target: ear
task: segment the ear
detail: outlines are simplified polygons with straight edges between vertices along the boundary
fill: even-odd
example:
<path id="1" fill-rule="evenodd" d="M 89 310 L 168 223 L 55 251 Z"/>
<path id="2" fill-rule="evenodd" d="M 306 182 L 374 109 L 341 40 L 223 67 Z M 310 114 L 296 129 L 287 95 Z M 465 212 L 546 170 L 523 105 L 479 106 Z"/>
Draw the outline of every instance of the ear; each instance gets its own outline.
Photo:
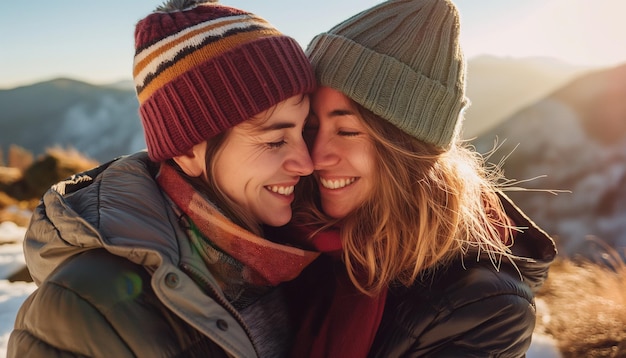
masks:
<path id="1" fill-rule="evenodd" d="M 207 141 L 202 142 L 194 146 L 184 154 L 179 156 L 173 157 L 174 160 L 188 176 L 193 177 L 198 177 L 204 174 L 206 170 L 206 162 L 205 158 Z"/>

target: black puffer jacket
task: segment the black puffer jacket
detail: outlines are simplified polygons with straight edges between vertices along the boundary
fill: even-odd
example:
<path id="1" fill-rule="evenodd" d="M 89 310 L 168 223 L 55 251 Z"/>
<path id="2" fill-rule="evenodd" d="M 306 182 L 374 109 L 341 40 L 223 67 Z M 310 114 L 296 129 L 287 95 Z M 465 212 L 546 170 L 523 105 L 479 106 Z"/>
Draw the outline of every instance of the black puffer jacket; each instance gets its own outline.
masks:
<path id="1" fill-rule="evenodd" d="M 456 262 L 438 271 L 426 281 L 417 282 L 410 288 L 393 287 L 389 290 L 381 323 L 369 357 L 523 357 L 530 346 L 536 315 L 534 295 L 546 279 L 549 267 L 556 254 L 555 243 L 504 196 L 502 200 L 507 213 L 519 227 L 525 227 L 523 232 L 517 234 L 513 248 L 515 267 L 510 262 L 503 260 L 498 270 L 486 256 L 476 261 L 476 255 L 468 255 L 466 260 Z"/>

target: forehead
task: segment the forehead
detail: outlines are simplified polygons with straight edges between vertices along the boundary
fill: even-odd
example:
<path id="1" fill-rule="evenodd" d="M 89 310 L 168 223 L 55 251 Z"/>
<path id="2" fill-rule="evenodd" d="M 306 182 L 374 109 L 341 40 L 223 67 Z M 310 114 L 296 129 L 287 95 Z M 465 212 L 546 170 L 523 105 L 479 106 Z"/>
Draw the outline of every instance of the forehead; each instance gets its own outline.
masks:
<path id="1" fill-rule="evenodd" d="M 314 111 L 317 111 L 330 108 L 337 109 L 337 108 L 355 110 L 355 106 L 352 100 L 341 92 L 329 87 L 321 87 L 313 94 L 311 105 Z"/>
<path id="2" fill-rule="evenodd" d="M 262 132 L 292 128 L 302 124 L 306 118 L 309 111 L 309 105 L 308 96 L 301 95 L 295 96 L 281 102 L 265 111 L 258 114 L 243 122 L 235 127 L 241 129 L 248 131 L 253 131 L 257 133 Z"/>

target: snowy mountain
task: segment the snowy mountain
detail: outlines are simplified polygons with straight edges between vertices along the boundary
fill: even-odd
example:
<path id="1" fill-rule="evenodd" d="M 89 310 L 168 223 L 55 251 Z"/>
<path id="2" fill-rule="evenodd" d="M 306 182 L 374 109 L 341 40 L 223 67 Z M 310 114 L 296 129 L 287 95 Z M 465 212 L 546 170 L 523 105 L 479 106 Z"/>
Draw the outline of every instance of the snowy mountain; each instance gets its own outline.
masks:
<path id="1" fill-rule="evenodd" d="M 138 106 L 134 91 L 126 85 L 104 86 L 97 86 L 69 79 L 58 79 L 7 90 L 0 90 L 0 122 L 2 126 L 0 133 L 0 148 L 6 150 L 12 143 L 23 147 L 37 155 L 43 153 L 46 148 L 58 146 L 65 148 L 69 146 L 92 158 L 102 162 L 119 155 L 136 151 L 145 147 L 141 123 L 138 116 Z"/>

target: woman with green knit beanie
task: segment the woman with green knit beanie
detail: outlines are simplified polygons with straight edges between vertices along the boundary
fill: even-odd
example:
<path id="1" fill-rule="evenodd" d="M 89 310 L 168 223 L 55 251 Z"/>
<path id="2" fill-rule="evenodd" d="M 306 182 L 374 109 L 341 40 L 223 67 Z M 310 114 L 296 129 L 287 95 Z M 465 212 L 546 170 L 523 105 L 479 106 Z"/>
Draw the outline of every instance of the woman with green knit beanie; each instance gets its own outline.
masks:
<path id="1" fill-rule="evenodd" d="M 294 308 L 303 314 L 293 357 L 523 357 L 530 344 L 535 322 L 534 294 L 543 283 L 556 253 L 554 242 L 510 201 L 500 190 L 503 179 L 498 171 L 487 168 L 482 157 L 459 139 L 463 113 L 469 102 L 465 95 L 465 61 L 459 43 L 459 13 L 450 0 L 389 0 L 364 11 L 313 38 L 306 51 L 312 63 L 320 87 L 312 97 L 310 117 L 305 130 L 315 171 L 297 197 L 291 234 L 305 232 L 314 248 L 327 254 L 307 268 L 292 291 Z"/>

